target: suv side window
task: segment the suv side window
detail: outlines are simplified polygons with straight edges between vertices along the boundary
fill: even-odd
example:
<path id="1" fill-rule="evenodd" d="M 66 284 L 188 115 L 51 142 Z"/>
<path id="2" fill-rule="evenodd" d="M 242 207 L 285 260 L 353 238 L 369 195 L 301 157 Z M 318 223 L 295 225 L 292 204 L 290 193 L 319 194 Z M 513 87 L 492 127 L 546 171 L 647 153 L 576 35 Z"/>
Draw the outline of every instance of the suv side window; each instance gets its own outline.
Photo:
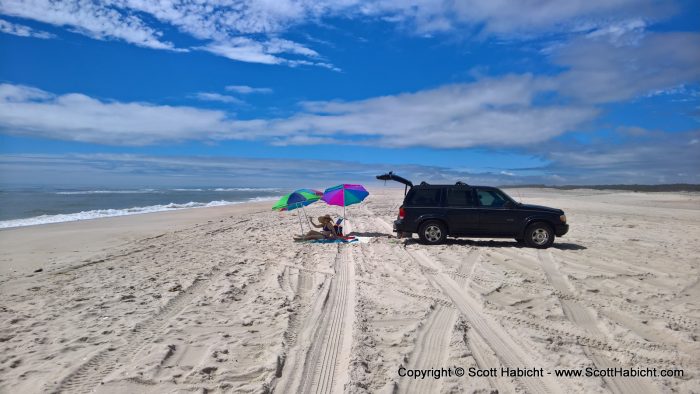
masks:
<path id="1" fill-rule="evenodd" d="M 447 205 L 451 207 L 473 207 L 476 205 L 473 197 L 472 190 L 467 188 L 449 188 L 447 191 Z"/>
<path id="2" fill-rule="evenodd" d="M 507 200 L 508 199 L 496 190 L 482 189 L 477 189 L 477 196 L 479 201 L 479 205 L 485 207 L 498 208 L 503 207 Z"/>
<path id="3" fill-rule="evenodd" d="M 428 207 L 432 206 L 434 207 L 440 205 L 440 188 L 418 189 L 414 188 L 410 194 L 407 197 L 405 205 L 410 206 L 423 206 Z"/>

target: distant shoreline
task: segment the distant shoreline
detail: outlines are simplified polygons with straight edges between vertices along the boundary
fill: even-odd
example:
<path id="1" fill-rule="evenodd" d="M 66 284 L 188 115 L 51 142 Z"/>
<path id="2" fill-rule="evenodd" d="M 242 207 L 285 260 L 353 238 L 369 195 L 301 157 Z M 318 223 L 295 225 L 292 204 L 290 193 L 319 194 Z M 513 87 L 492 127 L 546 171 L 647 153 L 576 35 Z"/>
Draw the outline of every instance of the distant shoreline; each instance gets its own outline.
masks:
<path id="1" fill-rule="evenodd" d="M 700 184 L 662 184 L 656 185 L 634 184 L 619 184 L 597 185 L 563 185 L 559 186 L 555 185 L 531 184 L 526 184 L 522 185 L 503 185 L 499 187 L 512 189 L 519 188 L 538 188 L 564 190 L 589 189 L 598 190 L 617 190 L 639 192 L 700 192 Z"/>

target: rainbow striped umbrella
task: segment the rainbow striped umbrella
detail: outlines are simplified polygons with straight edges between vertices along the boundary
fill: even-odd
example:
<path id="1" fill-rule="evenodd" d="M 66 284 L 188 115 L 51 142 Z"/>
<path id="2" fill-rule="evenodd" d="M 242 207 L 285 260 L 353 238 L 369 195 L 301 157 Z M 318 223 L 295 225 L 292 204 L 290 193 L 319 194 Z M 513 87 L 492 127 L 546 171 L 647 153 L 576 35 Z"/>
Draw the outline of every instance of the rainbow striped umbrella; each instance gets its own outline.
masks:
<path id="1" fill-rule="evenodd" d="M 361 185 L 346 184 L 342 184 L 326 189 L 323 194 L 322 200 L 331 205 L 343 206 L 343 217 L 345 220 L 345 207 L 349 205 L 356 204 L 364 200 L 370 193 Z"/>

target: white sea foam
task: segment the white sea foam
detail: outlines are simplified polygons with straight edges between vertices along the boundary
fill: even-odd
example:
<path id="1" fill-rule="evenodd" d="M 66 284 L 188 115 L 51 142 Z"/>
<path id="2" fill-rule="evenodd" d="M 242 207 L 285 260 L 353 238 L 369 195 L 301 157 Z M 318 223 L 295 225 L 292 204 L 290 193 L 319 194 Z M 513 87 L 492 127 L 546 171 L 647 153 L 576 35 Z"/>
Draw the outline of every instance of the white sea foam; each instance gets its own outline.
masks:
<path id="1" fill-rule="evenodd" d="M 73 195 L 96 194 L 131 194 L 154 193 L 161 193 L 165 190 L 149 189 L 117 190 L 90 190 L 68 191 L 63 191 L 55 192 L 55 194 L 62 195 Z M 174 188 L 168 190 L 182 192 L 201 192 L 210 191 L 221 192 L 244 191 L 278 191 L 278 188 L 260 188 L 238 187 L 234 187 L 232 188 L 216 188 L 212 189 L 196 188 Z"/>
<path id="2" fill-rule="evenodd" d="M 251 202 L 272 201 L 277 200 L 281 198 L 281 196 L 268 196 L 266 197 L 254 197 L 249 199 L 248 201 Z"/>
<path id="3" fill-rule="evenodd" d="M 5 228 L 22 227 L 43 224 L 85 220 L 108 217 L 132 215 L 155 212 L 207 207 L 220 206 L 252 202 L 273 200 L 280 197 L 257 197 L 242 201 L 235 202 L 222 200 L 205 203 L 199 202 L 190 202 L 182 204 L 171 203 L 164 205 L 157 205 L 141 207 L 136 207 L 124 209 L 107 209 L 84 211 L 76 213 L 67 214 L 43 215 L 29 218 L 0 221 L 0 229 Z"/>
<path id="4" fill-rule="evenodd" d="M 157 191 L 154 189 L 138 189 L 136 190 L 96 190 L 74 191 L 65 191 L 57 192 L 54 194 L 63 195 L 70 195 L 93 194 L 132 194 L 153 193 Z"/>
<path id="5" fill-rule="evenodd" d="M 239 187 L 237 188 L 216 188 L 212 190 L 219 192 L 230 191 L 277 191 L 281 189 L 275 188 L 253 188 Z"/>

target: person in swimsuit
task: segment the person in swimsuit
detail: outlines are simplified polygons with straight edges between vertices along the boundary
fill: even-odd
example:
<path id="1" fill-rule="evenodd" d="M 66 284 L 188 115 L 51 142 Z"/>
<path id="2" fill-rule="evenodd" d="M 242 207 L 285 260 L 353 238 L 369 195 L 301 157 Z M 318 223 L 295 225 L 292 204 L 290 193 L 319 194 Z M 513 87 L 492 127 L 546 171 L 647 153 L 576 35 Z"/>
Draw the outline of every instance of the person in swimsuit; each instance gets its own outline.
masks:
<path id="1" fill-rule="evenodd" d="M 307 234 L 297 237 L 293 237 L 297 241 L 307 240 L 322 239 L 331 239 L 336 238 L 337 235 L 333 225 L 333 221 L 330 215 L 326 215 L 318 217 L 319 224 L 316 224 L 313 220 L 313 218 L 310 218 L 310 222 L 314 227 L 323 229 L 320 231 L 310 230 Z"/>

